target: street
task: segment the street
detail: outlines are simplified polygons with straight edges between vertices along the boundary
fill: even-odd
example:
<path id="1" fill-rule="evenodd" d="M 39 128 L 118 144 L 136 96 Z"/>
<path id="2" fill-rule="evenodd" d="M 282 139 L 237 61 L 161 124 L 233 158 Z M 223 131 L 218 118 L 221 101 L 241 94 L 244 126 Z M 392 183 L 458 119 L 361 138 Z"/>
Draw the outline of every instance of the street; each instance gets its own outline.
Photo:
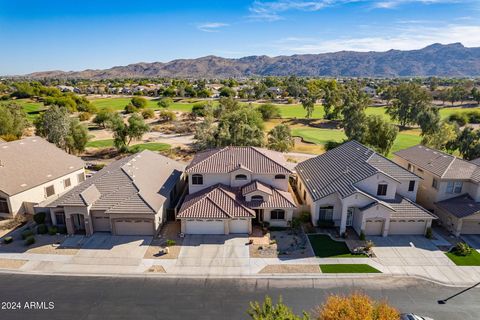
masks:
<path id="1" fill-rule="evenodd" d="M 346 293 L 360 289 L 376 299 L 386 299 L 403 312 L 412 312 L 432 317 L 436 320 L 469 319 L 478 319 L 480 315 L 480 289 L 472 289 L 450 300 L 444 305 L 438 305 L 437 300 L 444 299 L 459 292 L 463 288 L 450 288 L 415 279 L 319 279 L 315 280 L 285 279 L 201 279 L 149 278 L 91 277 L 0 274 L 0 300 L 2 304 L 0 319 L 143 319 L 248 319 L 246 312 L 250 300 L 262 300 L 267 293 L 276 300 L 279 296 L 299 314 L 302 310 L 309 311 L 324 300 L 326 296 L 332 293 Z M 15 306 L 18 310 L 4 310 Z"/>

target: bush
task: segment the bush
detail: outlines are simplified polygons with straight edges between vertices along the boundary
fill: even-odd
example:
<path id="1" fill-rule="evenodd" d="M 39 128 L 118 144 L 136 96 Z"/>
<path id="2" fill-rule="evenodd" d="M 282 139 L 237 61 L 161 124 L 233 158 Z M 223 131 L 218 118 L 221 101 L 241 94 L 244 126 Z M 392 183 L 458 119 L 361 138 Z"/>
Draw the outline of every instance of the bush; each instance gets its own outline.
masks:
<path id="1" fill-rule="evenodd" d="M 303 223 L 307 223 L 311 221 L 311 216 L 310 212 L 302 212 L 300 215 L 300 219 Z"/>
<path id="2" fill-rule="evenodd" d="M 62 234 L 67 234 L 67 230 L 65 226 L 57 226 L 57 233 Z"/>
<path id="3" fill-rule="evenodd" d="M 454 254 L 461 256 L 465 256 L 470 255 L 473 251 L 473 249 L 467 244 L 463 242 L 460 242 L 456 244 L 456 245 L 452 250 Z"/>
<path id="4" fill-rule="evenodd" d="M 142 109 L 146 107 L 148 103 L 148 100 L 142 97 L 133 97 L 130 102 L 130 104 L 139 109 Z"/>
<path id="5" fill-rule="evenodd" d="M 168 108 L 172 103 L 173 105 L 173 100 L 170 98 L 163 98 L 158 101 L 157 105 L 162 108 Z"/>
<path id="6" fill-rule="evenodd" d="M 292 228 L 296 229 L 300 227 L 302 222 L 299 217 L 294 217 L 292 220 L 291 224 Z"/>
<path id="7" fill-rule="evenodd" d="M 34 234 L 32 230 L 31 229 L 27 229 L 21 232 L 21 238 L 24 240 L 30 236 L 33 236 Z"/>
<path id="8" fill-rule="evenodd" d="M 141 114 L 144 119 L 150 119 L 155 117 L 155 113 L 153 109 L 149 108 L 147 108 L 143 110 Z"/>
<path id="9" fill-rule="evenodd" d="M 273 118 L 277 118 L 280 117 L 280 111 L 279 107 L 273 104 L 261 104 L 257 109 L 262 115 L 263 120 L 266 121 L 267 121 Z"/>
<path id="10" fill-rule="evenodd" d="M 364 241 L 366 238 L 365 234 L 362 230 L 359 236 L 359 239 L 362 241 Z"/>
<path id="11" fill-rule="evenodd" d="M 166 242 L 167 247 L 173 246 L 176 245 L 176 241 L 175 240 L 167 239 Z"/>
<path id="12" fill-rule="evenodd" d="M 26 246 L 28 246 L 34 244 L 35 242 L 36 241 L 34 236 L 32 235 L 31 235 L 27 237 L 24 242 Z"/>
<path id="13" fill-rule="evenodd" d="M 79 114 L 79 120 L 82 121 L 88 121 L 92 116 L 92 114 L 88 112 L 83 112 Z"/>
<path id="14" fill-rule="evenodd" d="M 325 228 L 334 227 L 334 221 L 332 220 L 318 220 L 318 226 L 322 228 Z"/>
<path id="15" fill-rule="evenodd" d="M 8 244 L 12 242 L 13 242 L 13 237 L 9 236 L 8 237 L 4 237 L 3 240 L 4 244 Z"/>
<path id="16" fill-rule="evenodd" d="M 159 117 L 161 120 L 166 122 L 176 120 L 176 116 L 174 112 L 172 111 L 167 110 L 163 110 L 159 112 Z"/>
<path id="17" fill-rule="evenodd" d="M 40 212 L 36 214 L 33 217 L 33 218 L 37 225 L 43 224 L 45 222 L 46 214 L 45 212 Z"/>
<path id="18" fill-rule="evenodd" d="M 433 235 L 431 227 L 427 228 L 425 236 L 427 239 L 432 239 L 433 237 Z"/>
<path id="19" fill-rule="evenodd" d="M 125 113 L 129 114 L 132 113 L 136 113 L 138 110 L 139 109 L 135 106 L 131 104 L 128 104 L 124 109 Z"/>
<path id="20" fill-rule="evenodd" d="M 475 111 L 471 111 L 467 113 L 468 122 L 472 124 L 479 124 L 480 122 L 480 111 L 476 110 Z"/>
<path id="21" fill-rule="evenodd" d="M 325 151 L 329 151 L 343 144 L 345 142 L 343 141 L 339 142 L 331 140 L 329 140 L 324 146 Z"/>
<path id="22" fill-rule="evenodd" d="M 48 230 L 46 225 L 45 224 L 41 224 L 39 225 L 38 225 L 37 229 L 37 233 L 40 234 L 46 234 Z"/>
<path id="23" fill-rule="evenodd" d="M 468 118 L 466 114 L 462 113 L 454 113 L 450 115 L 448 119 L 451 122 L 456 122 L 460 127 L 465 126 L 468 122 L 469 119 Z"/>
<path id="24" fill-rule="evenodd" d="M 50 226 L 52 227 L 48 227 L 48 234 L 51 235 L 56 235 L 58 232 L 58 230 L 56 226 Z"/>

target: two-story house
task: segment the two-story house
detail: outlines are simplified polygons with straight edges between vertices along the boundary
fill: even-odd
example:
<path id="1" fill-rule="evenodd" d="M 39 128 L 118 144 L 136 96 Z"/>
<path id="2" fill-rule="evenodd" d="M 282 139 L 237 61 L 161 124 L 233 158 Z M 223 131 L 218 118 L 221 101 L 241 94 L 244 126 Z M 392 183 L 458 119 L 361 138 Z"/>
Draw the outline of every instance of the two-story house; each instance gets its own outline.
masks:
<path id="1" fill-rule="evenodd" d="M 435 218 L 432 214 L 415 203 L 419 183 L 421 178 L 354 140 L 343 144 L 336 148 L 316 157 L 300 163 L 296 166 L 297 177 L 297 189 L 304 201 L 310 209 L 313 225 L 334 225 L 339 227 L 341 234 L 345 232 L 347 227 L 352 227 L 359 235 L 362 231 L 365 235 L 383 235 L 424 234 Z"/>
<path id="2" fill-rule="evenodd" d="M 480 234 L 480 161 L 469 162 L 446 153 L 423 146 L 418 145 L 395 153 L 395 162 L 401 165 L 422 178 L 418 194 L 418 202 L 439 217 L 443 225 L 451 232 L 457 236 L 461 234 Z"/>
<path id="3" fill-rule="evenodd" d="M 177 215 L 177 219 L 181 220 L 181 229 L 184 234 L 214 234 L 251 233 L 253 220 L 260 222 L 267 222 L 274 226 L 288 226 L 292 218 L 296 205 L 289 189 L 289 178 L 292 172 L 287 166 L 282 154 L 274 151 L 253 147 L 227 147 L 205 151 L 197 154 L 187 167 L 189 192 Z"/>
<path id="4" fill-rule="evenodd" d="M 44 201 L 53 199 L 66 192 L 85 180 L 84 163 L 80 158 L 69 154 L 43 139 L 39 137 L 34 136 L 19 140 L 8 142 L 0 142 L 0 216 L 7 217 L 13 217 L 19 214 L 34 214 L 34 206 Z"/>

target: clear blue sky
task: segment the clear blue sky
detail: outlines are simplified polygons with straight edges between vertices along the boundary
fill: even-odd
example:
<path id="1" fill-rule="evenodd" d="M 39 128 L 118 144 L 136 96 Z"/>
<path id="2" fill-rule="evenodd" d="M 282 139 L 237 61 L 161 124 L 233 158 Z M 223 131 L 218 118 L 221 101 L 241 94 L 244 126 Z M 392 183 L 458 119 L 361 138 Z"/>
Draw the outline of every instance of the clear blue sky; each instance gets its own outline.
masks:
<path id="1" fill-rule="evenodd" d="M 480 0 L 282 0 L 260 1 L 234 0 L 219 1 L 153 0 L 80 0 L 76 1 L 38 0 L 0 0 L 0 74 L 19 74 L 47 70 L 77 70 L 103 68 L 139 62 L 168 61 L 180 58 L 193 58 L 208 55 L 216 55 L 226 57 L 238 57 L 250 55 L 289 55 L 297 53 L 317 53 L 344 50 L 373 51 L 383 51 L 391 49 L 417 49 L 435 42 L 445 43 L 460 42 L 467 46 L 480 46 Z"/>

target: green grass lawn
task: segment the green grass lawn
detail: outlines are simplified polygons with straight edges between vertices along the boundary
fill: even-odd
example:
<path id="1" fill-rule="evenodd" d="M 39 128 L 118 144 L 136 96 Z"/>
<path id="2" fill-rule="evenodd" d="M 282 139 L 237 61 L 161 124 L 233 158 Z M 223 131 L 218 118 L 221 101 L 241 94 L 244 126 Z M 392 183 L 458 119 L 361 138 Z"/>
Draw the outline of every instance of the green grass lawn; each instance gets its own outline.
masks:
<path id="1" fill-rule="evenodd" d="M 95 148 L 100 148 L 113 147 L 113 139 L 104 139 L 106 140 L 101 140 L 91 141 L 87 142 L 86 147 Z"/>
<path id="2" fill-rule="evenodd" d="M 480 266 L 480 254 L 478 251 L 474 250 L 473 249 L 472 254 L 465 256 L 461 256 L 457 255 L 452 252 L 449 252 L 445 253 L 449 259 L 450 258 L 457 266 Z"/>
<path id="3" fill-rule="evenodd" d="M 337 241 L 333 240 L 327 235 L 314 234 L 316 235 L 308 235 L 311 244 L 313 249 L 316 256 L 322 258 L 340 258 L 347 257 L 345 258 L 360 257 L 365 257 L 365 255 L 352 255 L 345 242 Z"/>
<path id="4" fill-rule="evenodd" d="M 158 151 L 162 151 L 169 150 L 171 147 L 171 145 L 163 143 L 145 143 L 143 144 L 137 144 L 130 147 L 130 151 L 135 152 L 144 151 L 142 150 Z"/>
<path id="5" fill-rule="evenodd" d="M 131 98 L 101 98 L 97 99 L 90 100 L 97 108 L 101 109 L 109 107 L 116 111 L 120 111 L 124 110 L 125 106 L 129 104 Z M 177 111 L 190 112 L 194 104 L 195 103 L 180 103 L 176 102 L 171 105 L 168 109 L 173 111 Z M 147 108 L 152 108 L 156 110 L 162 109 L 157 105 L 158 100 L 148 100 Z"/>
<path id="6" fill-rule="evenodd" d="M 374 268 L 367 264 L 321 264 L 320 267 L 322 273 L 381 273 L 381 271 L 380 271 L 375 268 Z"/>
<path id="7" fill-rule="evenodd" d="M 37 117 L 40 112 L 46 109 L 46 108 L 42 102 L 37 102 L 30 99 L 13 99 L 15 100 L 10 100 L 0 101 L 0 103 L 15 103 L 19 105 L 20 105 L 27 115 L 27 119 L 31 122 Z"/>

